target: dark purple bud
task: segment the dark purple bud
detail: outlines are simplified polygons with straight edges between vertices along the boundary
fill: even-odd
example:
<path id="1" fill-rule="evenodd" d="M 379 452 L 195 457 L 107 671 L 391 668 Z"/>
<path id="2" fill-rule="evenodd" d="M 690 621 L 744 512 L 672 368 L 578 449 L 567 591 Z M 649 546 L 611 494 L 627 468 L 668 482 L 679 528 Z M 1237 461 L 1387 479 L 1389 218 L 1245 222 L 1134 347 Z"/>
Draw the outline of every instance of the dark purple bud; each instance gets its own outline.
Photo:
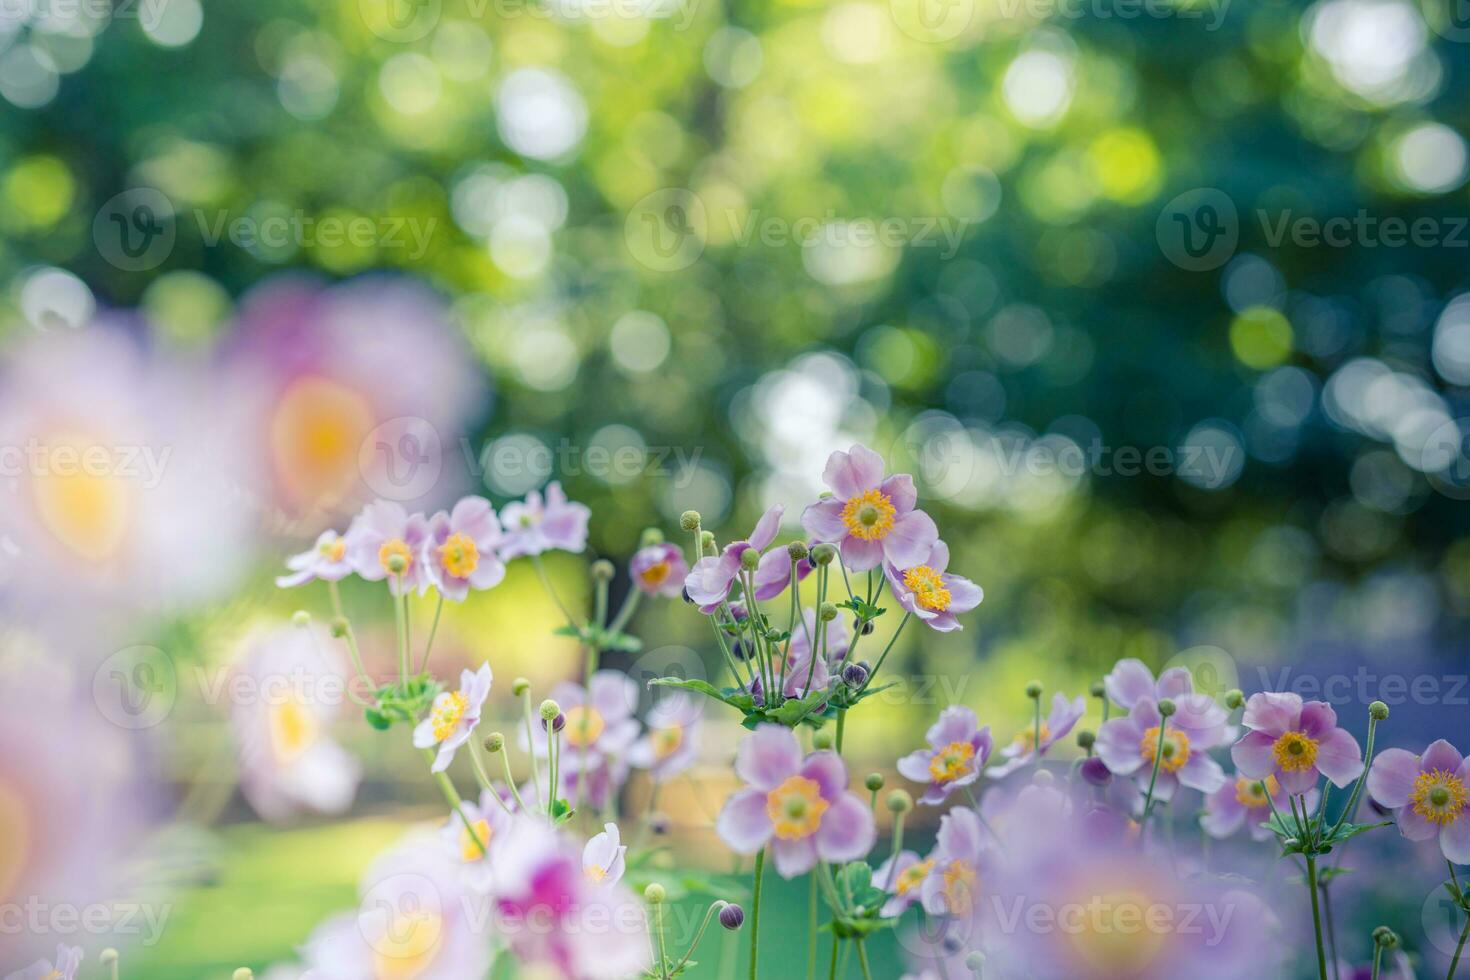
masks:
<path id="1" fill-rule="evenodd" d="M 738 661 L 744 661 L 748 659 L 748 650 L 747 645 L 744 641 L 736 640 L 731 645 L 731 655 Z"/>
<path id="2" fill-rule="evenodd" d="M 867 682 L 869 674 L 868 669 L 861 663 L 852 663 L 844 667 L 842 673 L 843 681 L 850 687 L 856 689 L 861 688 Z"/>
<path id="3" fill-rule="evenodd" d="M 865 621 L 861 627 L 861 634 L 866 635 L 871 634 L 875 628 L 875 624 L 871 621 Z"/>
<path id="4" fill-rule="evenodd" d="M 753 699 L 755 706 L 759 707 L 764 705 L 765 701 L 761 679 L 758 677 L 753 678 L 749 687 L 749 691 Z"/>
<path id="5" fill-rule="evenodd" d="M 649 817 L 649 828 L 652 833 L 659 836 L 667 835 L 671 828 L 671 822 L 668 816 L 660 812 L 656 812 Z"/>
<path id="6" fill-rule="evenodd" d="M 730 903 L 720 909 L 718 915 L 721 925 L 728 930 L 735 931 L 742 927 L 745 917 L 742 907 L 737 904 Z"/>
<path id="7" fill-rule="evenodd" d="M 564 713 L 560 712 L 549 722 L 543 720 L 543 727 L 549 729 L 550 731 L 559 733 L 565 728 L 566 722 L 566 718 Z"/>
<path id="8" fill-rule="evenodd" d="M 1081 767 L 1081 775 L 1089 783 L 1095 786 L 1105 786 L 1112 779 L 1112 774 L 1100 757 L 1093 756 L 1085 760 Z"/>
<path id="9" fill-rule="evenodd" d="M 686 587 L 681 590 L 681 594 L 684 601 L 689 604 L 694 604 L 694 601 Z"/>

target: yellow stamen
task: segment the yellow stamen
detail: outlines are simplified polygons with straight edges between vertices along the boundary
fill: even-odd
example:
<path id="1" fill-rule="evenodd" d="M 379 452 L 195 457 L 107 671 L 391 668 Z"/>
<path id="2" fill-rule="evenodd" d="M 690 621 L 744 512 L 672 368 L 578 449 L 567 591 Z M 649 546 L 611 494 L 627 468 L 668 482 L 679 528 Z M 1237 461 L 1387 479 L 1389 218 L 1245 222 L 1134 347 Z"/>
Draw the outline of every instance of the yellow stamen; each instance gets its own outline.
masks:
<path id="1" fill-rule="evenodd" d="M 584 875 L 591 881 L 595 883 L 603 881 L 607 875 L 607 870 L 599 865 L 592 864 L 584 865 Z"/>
<path id="2" fill-rule="evenodd" d="M 452 736 L 468 708 L 467 697 L 461 692 L 442 694 L 437 698 L 431 713 L 431 719 L 435 741 L 442 742 Z"/>
<path id="3" fill-rule="evenodd" d="M 916 603 L 922 608 L 930 611 L 941 612 L 947 609 L 952 599 L 951 593 L 945 585 L 940 574 L 927 565 L 920 565 L 903 572 L 903 583 L 914 595 Z"/>
<path id="4" fill-rule="evenodd" d="M 482 818 L 472 823 L 473 835 L 470 828 L 464 827 L 462 820 L 459 838 L 462 860 L 466 862 L 478 861 L 486 855 L 481 849 L 481 845 L 488 847 L 493 832 L 487 820 Z"/>
<path id="5" fill-rule="evenodd" d="M 1187 763 L 1191 755 L 1190 742 L 1186 734 L 1174 728 L 1164 735 L 1162 746 L 1163 753 L 1159 763 L 1160 770 L 1172 773 L 1177 771 Z M 1160 746 L 1160 727 L 1154 726 L 1146 732 L 1140 742 L 1140 752 L 1149 766 L 1153 765 Z"/>
<path id="6" fill-rule="evenodd" d="M 1278 737 L 1274 744 L 1273 751 L 1276 763 L 1284 772 L 1295 772 L 1308 770 L 1314 766 L 1318 751 L 1318 742 L 1302 732 L 1290 731 Z"/>
<path id="7" fill-rule="evenodd" d="M 942 874 L 943 882 L 942 889 L 948 914 L 964 917 L 969 915 L 973 906 L 977 876 L 976 868 L 965 860 L 954 860 L 948 864 Z"/>
<path id="8" fill-rule="evenodd" d="M 670 757 L 683 743 L 683 731 L 681 726 L 667 726 L 653 729 L 650 734 L 656 758 L 661 760 Z"/>
<path id="9" fill-rule="evenodd" d="M 345 556 L 347 544 L 345 538 L 337 537 L 322 544 L 319 549 L 319 553 L 328 560 L 334 562 L 341 562 Z"/>
<path id="10" fill-rule="evenodd" d="M 442 921 L 439 916 L 422 908 L 415 904 L 412 909 L 394 913 L 381 935 L 374 936 L 370 943 L 373 950 L 374 971 L 372 980 L 421 980 L 430 976 L 429 968 L 433 966 L 438 952 L 442 931 Z"/>
<path id="11" fill-rule="evenodd" d="M 852 536 L 864 541 L 881 540 L 892 530 L 896 515 L 896 509 L 888 496 L 880 491 L 873 488 L 847 501 L 840 515 L 842 521 Z"/>
<path id="12" fill-rule="evenodd" d="M 1446 770 L 1434 770 L 1427 772 L 1421 772 L 1416 779 L 1410 797 L 1413 811 L 1430 822 L 1441 825 L 1451 824 L 1461 816 L 1470 795 L 1464 782 L 1456 775 Z"/>
<path id="13" fill-rule="evenodd" d="M 566 724 L 564 735 L 568 745 L 578 748 L 586 748 L 595 743 L 605 729 L 605 721 L 597 710 L 589 706 L 574 706 L 565 710 Z"/>
<path id="14" fill-rule="evenodd" d="M 640 573 L 640 577 L 647 586 L 655 587 L 663 583 L 670 575 L 672 568 L 670 561 L 664 560 L 648 567 Z"/>
<path id="15" fill-rule="evenodd" d="M 774 826 L 776 836 L 783 840 L 796 840 L 811 836 L 818 828 L 823 814 L 830 805 L 821 797 L 819 784 L 815 781 L 801 776 L 791 776 L 767 795 L 767 813 Z"/>
<path id="16" fill-rule="evenodd" d="M 320 726 L 315 716 L 305 707 L 295 701 L 286 701 L 271 706 L 268 717 L 270 740 L 275 760 L 281 765 L 288 765 L 303 754 L 316 741 Z"/>
<path id="17" fill-rule="evenodd" d="M 935 864 L 934 858 L 912 864 L 899 874 L 895 886 L 896 894 L 902 896 L 920 885 L 932 870 Z"/>
<path id="18" fill-rule="evenodd" d="M 412 552 L 408 545 L 401 538 L 392 538 L 385 541 L 380 547 L 378 556 L 380 564 L 385 571 L 392 575 L 406 574 L 413 564 L 413 557 Z M 392 566 L 392 560 L 395 556 L 402 559 L 402 568 L 396 571 Z"/>
<path id="19" fill-rule="evenodd" d="M 1037 733 L 1034 725 L 1024 729 L 1018 733 L 1014 741 L 1024 753 L 1029 753 L 1035 750 L 1036 737 Z M 1042 721 L 1040 725 L 1040 737 L 1043 742 L 1050 737 L 1049 727 L 1046 721 Z"/>
<path id="20" fill-rule="evenodd" d="M 934 754 L 929 763 L 929 772 L 934 782 L 941 784 L 949 783 L 973 771 L 974 746 L 968 742 L 951 742 Z"/>
<path id="21" fill-rule="evenodd" d="M 475 542 L 465 534 L 456 532 L 449 535 L 438 550 L 442 564 L 449 575 L 461 579 L 468 578 L 478 567 L 480 555 Z"/>
<path id="22" fill-rule="evenodd" d="M 1265 780 L 1257 780 L 1241 777 L 1236 780 L 1236 789 L 1235 793 L 1237 801 L 1245 806 L 1253 808 L 1264 807 L 1268 805 L 1268 794 L 1272 799 L 1280 792 L 1279 782 L 1274 775 L 1268 775 Z"/>

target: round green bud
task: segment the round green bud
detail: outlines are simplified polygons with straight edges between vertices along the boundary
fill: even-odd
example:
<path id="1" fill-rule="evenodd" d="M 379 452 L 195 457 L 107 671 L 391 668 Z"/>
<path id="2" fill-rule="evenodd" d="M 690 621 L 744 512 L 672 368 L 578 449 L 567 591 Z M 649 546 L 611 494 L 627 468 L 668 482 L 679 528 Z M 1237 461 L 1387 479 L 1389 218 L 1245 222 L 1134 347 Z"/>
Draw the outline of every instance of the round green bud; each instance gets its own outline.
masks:
<path id="1" fill-rule="evenodd" d="M 663 532 L 654 526 L 644 529 L 640 537 L 640 544 L 644 547 L 648 547 L 664 543 L 665 539 Z"/>
<path id="2" fill-rule="evenodd" d="M 343 617 L 334 617 L 330 624 L 330 632 L 333 638 L 342 638 L 346 636 L 350 629 L 348 621 Z"/>
<path id="3" fill-rule="evenodd" d="M 1050 770 L 1044 769 L 1039 769 L 1034 772 L 1032 779 L 1033 783 L 1043 786 L 1048 786 L 1054 784 L 1056 780 L 1055 776 Z"/>
<path id="4" fill-rule="evenodd" d="M 827 622 L 832 622 L 837 618 L 839 611 L 836 605 L 830 602 L 823 602 L 819 609 L 819 615 L 822 621 Z"/>
<path id="5" fill-rule="evenodd" d="M 1101 682 L 1094 682 L 1090 688 L 1090 696 L 1097 698 L 1103 698 L 1105 695 L 1105 685 Z"/>
<path id="6" fill-rule="evenodd" d="M 747 571 L 754 571 L 759 565 L 761 555 L 757 549 L 750 547 L 742 552 L 740 558 L 740 562 L 743 569 Z"/>
<path id="7" fill-rule="evenodd" d="M 1158 711 L 1162 718 L 1166 718 L 1170 717 L 1176 713 L 1177 707 L 1174 701 L 1168 698 L 1160 699 L 1157 705 Z"/>
<path id="8" fill-rule="evenodd" d="M 972 951 L 966 957 L 964 962 L 967 969 L 974 973 L 977 977 L 980 976 L 984 968 L 986 961 L 984 954 L 978 951 Z"/>
<path id="9" fill-rule="evenodd" d="M 1092 748 L 1095 743 L 1096 738 L 1095 733 L 1089 730 L 1084 729 L 1078 731 L 1076 737 L 1076 742 L 1079 747 L 1085 750 Z"/>
<path id="10" fill-rule="evenodd" d="M 397 575 L 404 573 L 407 569 L 408 565 L 407 559 L 401 554 L 394 553 L 389 556 L 385 564 L 386 569 L 392 574 Z"/>
<path id="11" fill-rule="evenodd" d="M 504 747 L 504 735 L 499 732 L 491 732 L 484 740 L 484 746 L 486 750 L 492 754 L 499 753 Z"/>
<path id="12" fill-rule="evenodd" d="M 666 899 L 666 891 L 663 885 L 655 882 L 646 886 L 644 893 L 644 897 L 650 904 L 657 905 L 664 903 Z"/>
<path id="13" fill-rule="evenodd" d="M 815 750 L 821 751 L 831 749 L 833 745 L 833 738 L 831 734 L 827 732 L 816 732 L 812 738 L 812 743 Z"/>
<path id="14" fill-rule="evenodd" d="M 799 561 L 808 557 L 809 553 L 807 545 L 801 541 L 794 541 L 788 545 L 787 549 L 788 553 L 792 560 Z"/>
<path id="15" fill-rule="evenodd" d="M 1369 713 L 1371 718 L 1379 721 L 1386 720 L 1389 716 L 1390 710 L 1387 704 L 1380 700 L 1376 700 L 1369 705 Z"/>
<path id="16" fill-rule="evenodd" d="M 680 518 L 680 525 L 681 529 L 687 532 L 694 532 L 700 529 L 702 519 L 699 512 L 693 509 L 684 511 Z"/>
<path id="17" fill-rule="evenodd" d="M 548 699 L 542 702 L 539 708 L 540 717 L 545 721 L 552 721 L 562 711 L 556 701 Z"/>
<path id="18" fill-rule="evenodd" d="M 293 625 L 299 628 L 303 628 L 309 626 L 311 622 L 311 614 L 305 610 L 298 610 L 292 614 L 292 621 Z"/>
<path id="19" fill-rule="evenodd" d="M 119 952 L 114 948 L 108 947 L 101 951 L 99 958 L 100 963 L 105 966 L 109 966 L 119 961 Z"/>
<path id="20" fill-rule="evenodd" d="M 233 974 L 233 980 L 253 980 L 254 976 L 253 971 L 248 968 L 243 967 L 235 970 Z"/>
<path id="21" fill-rule="evenodd" d="M 880 773 L 875 772 L 868 775 L 865 779 L 864 786 L 871 792 L 876 792 L 882 789 L 885 784 L 885 777 Z"/>
<path id="22" fill-rule="evenodd" d="M 524 695 L 530 690 L 531 682 L 526 677 L 517 677 L 512 683 L 512 692 L 514 696 L 519 697 Z"/>
<path id="23" fill-rule="evenodd" d="M 812 548 L 811 553 L 811 558 L 817 565 L 828 565 L 835 559 L 837 552 L 836 548 L 832 545 L 828 543 L 821 543 Z"/>
<path id="24" fill-rule="evenodd" d="M 1238 709 L 1244 705 L 1245 699 L 1243 692 L 1239 689 L 1232 689 L 1227 691 L 1224 697 L 1224 702 L 1226 707 L 1232 710 Z"/>
<path id="25" fill-rule="evenodd" d="M 708 531 L 701 532 L 700 541 L 701 551 L 703 555 L 710 557 L 718 557 L 719 551 L 714 534 Z"/>
<path id="26" fill-rule="evenodd" d="M 609 581 L 615 576 L 615 569 L 612 563 L 605 559 L 598 559 L 592 563 L 590 570 L 592 577 L 595 581 Z"/>
<path id="27" fill-rule="evenodd" d="M 902 789 L 896 789 L 887 796 L 885 803 L 888 810 L 895 814 L 905 813 L 913 808 L 913 800 L 910 794 Z"/>
<path id="28" fill-rule="evenodd" d="M 1386 949 L 1391 949 L 1396 947 L 1399 943 L 1399 939 L 1395 932 L 1386 926 L 1379 926 L 1373 930 L 1372 936 L 1376 945 Z"/>
<path id="29" fill-rule="evenodd" d="M 1044 689 L 1041 681 L 1032 681 L 1025 686 L 1025 695 L 1029 698 L 1034 700 L 1040 698 Z"/>

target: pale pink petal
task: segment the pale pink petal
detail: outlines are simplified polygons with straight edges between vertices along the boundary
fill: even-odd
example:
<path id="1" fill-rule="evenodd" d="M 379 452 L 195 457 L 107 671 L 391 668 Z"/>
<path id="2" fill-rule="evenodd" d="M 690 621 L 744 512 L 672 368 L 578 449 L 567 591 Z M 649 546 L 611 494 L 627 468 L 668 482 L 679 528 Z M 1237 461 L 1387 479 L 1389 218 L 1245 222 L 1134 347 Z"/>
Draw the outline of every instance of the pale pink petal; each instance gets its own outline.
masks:
<path id="1" fill-rule="evenodd" d="M 1140 749 L 1143 732 L 1130 717 L 1112 719 L 1102 725 L 1098 732 L 1095 745 L 1096 752 L 1110 771 L 1118 775 L 1128 775 L 1135 772 L 1143 765 L 1144 759 Z"/>
<path id="2" fill-rule="evenodd" d="M 978 719 L 973 709 L 960 705 L 953 705 L 943 710 L 938 718 L 926 732 L 926 740 L 932 747 L 939 748 L 954 742 L 968 742 L 978 731 Z"/>
<path id="3" fill-rule="evenodd" d="M 741 854 L 752 854 L 759 850 L 772 836 L 774 829 L 766 809 L 766 793 L 756 789 L 743 789 L 732 795 L 721 810 L 716 822 L 716 830 L 721 839 L 734 851 Z"/>
<path id="4" fill-rule="evenodd" d="M 835 451 L 829 456 L 823 475 L 823 480 L 833 491 L 837 498 L 846 499 L 858 496 L 868 490 L 879 488 L 883 478 L 884 466 L 881 456 L 860 444 L 854 444 L 847 453 Z"/>
<path id="5" fill-rule="evenodd" d="M 922 511 L 915 510 L 897 519 L 891 530 L 881 541 L 883 555 L 898 568 L 910 568 L 923 562 L 928 556 L 938 535 L 937 527 L 931 517 Z"/>
<path id="6" fill-rule="evenodd" d="M 1274 755 L 1274 738 L 1263 733 L 1253 731 L 1248 733 L 1231 748 L 1232 760 L 1240 773 L 1253 779 L 1263 779 L 1276 771 L 1276 765 Z"/>
<path id="7" fill-rule="evenodd" d="M 929 763 L 933 756 L 933 752 L 926 750 L 917 750 L 899 759 L 897 763 L 897 770 L 905 778 L 918 783 L 928 783 L 931 778 L 929 770 Z"/>
<path id="8" fill-rule="evenodd" d="M 772 854 L 776 871 L 780 876 L 789 880 L 810 871 L 816 864 L 818 855 L 813 837 L 807 837 L 794 840 L 785 840 L 778 838 L 772 842 Z"/>
<path id="9" fill-rule="evenodd" d="M 847 862 L 861 859 L 873 848 L 876 838 L 874 818 L 868 807 L 855 794 L 845 793 L 835 798 L 823 816 L 816 835 L 816 846 L 819 857 L 830 862 Z"/>
<path id="10" fill-rule="evenodd" d="M 883 481 L 880 487 L 880 492 L 888 497 L 898 514 L 902 515 L 912 511 L 916 503 L 917 495 L 912 476 L 905 474 L 896 474 Z"/>
<path id="11" fill-rule="evenodd" d="M 777 504 L 767 509 L 759 520 L 755 528 L 747 540 L 751 546 L 762 552 L 771 544 L 779 530 L 784 510 L 784 505 Z"/>
<path id="12" fill-rule="evenodd" d="M 1415 812 L 1412 806 L 1406 806 L 1396 811 L 1396 817 L 1401 834 L 1407 839 L 1417 841 L 1423 841 L 1431 839 L 1439 833 L 1439 826 Z"/>
<path id="13" fill-rule="evenodd" d="M 850 572 L 868 571 L 879 566 L 884 558 L 884 542 L 879 540 L 863 540 L 850 535 L 841 539 L 840 552 L 844 563 Z"/>
<path id="14" fill-rule="evenodd" d="M 845 502 L 836 498 L 824 498 L 808 506 L 802 513 L 802 527 L 816 542 L 838 542 L 847 534 L 847 529 L 841 517 Z"/>
<path id="15" fill-rule="evenodd" d="M 1164 671 L 1159 677 L 1157 687 L 1157 694 L 1159 698 L 1178 699 L 1193 692 L 1193 682 L 1191 673 L 1187 668 L 1175 667 Z"/>
<path id="16" fill-rule="evenodd" d="M 1293 692 L 1262 692 L 1251 696 L 1247 701 L 1242 720 L 1246 727 L 1275 738 L 1290 730 L 1296 730 L 1303 709 L 1302 698 Z"/>
<path id="17" fill-rule="evenodd" d="M 801 749 L 796 737 L 790 730 L 776 724 L 762 724 L 739 742 L 734 769 L 742 780 L 757 788 L 769 791 L 799 770 L 802 760 Z"/>
<path id="18" fill-rule="evenodd" d="M 1179 770 L 1177 774 L 1180 784 L 1204 793 L 1211 793 L 1225 785 L 1226 778 L 1223 770 L 1217 762 L 1203 752 L 1192 752 L 1190 758 Z"/>
<path id="19" fill-rule="evenodd" d="M 1299 729 L 1312 738 L 1319 738 L 1337 727 L 1337 718 L 1335 710 L 1324 701 L 1312 701 L 1304 703 L 1298 725 Z"/>
<path id="20" fill-rule="evenodd" d="M 1463 813 L 1458 818 L 1444 825 L 1440 833 L 1440 843 L 1442 852 L 1449 861 L 1455 864 L 1470 864 L 1470 817 Z"/>
<path id="21" fill-rule="evenodd" d="M 1426 772 L 1440 770 L 1450 773 L 1456 773 L 1464 763 L 1465 759 L 1455 747 L 1443 739 L 1439 739 L 1429 745 L 1421 757 L 1420 764 L 1421 770 Z"/>
<path id="22" fill-rule="evenodd" d="M 1115 703 L 1129 710 L 1142 698 L 1155 696 L 1156 683 L 1152 672 L 1139 659 L 1127 658 L 1119 661 L 1104 679 L 1105 691 Z"/>
<path id="23" fill-rule="evenodd" d="M 831 751 L 817 751 L 808 756 L 799 771 L 800 775 L 819 783 L 821 797 L 830 801 L 843 795 L 847 791 L 848 777 L 842 758 Z"/>
<path id="24" fill-rule="evenodd" d="M 1316 767 L 1339 788 L 1345 787 L 1362 774 L 1364 767 L 1361 748 L 1351 734 L 1344 729 L 1334 728 L 1327 732 L 1318 745 Z"/>
<path id="25" fill-rule="evenodd" d="M 1420 758 L 1407 751 L 1397 748 L 1390 748 L 1378 753 L 1372 763 L 1367 779 L 1367 789 L 1372 799 L 1388 809 L 1396 809 L 1407 805 L 1415 780 L 1420 772 Z"/>

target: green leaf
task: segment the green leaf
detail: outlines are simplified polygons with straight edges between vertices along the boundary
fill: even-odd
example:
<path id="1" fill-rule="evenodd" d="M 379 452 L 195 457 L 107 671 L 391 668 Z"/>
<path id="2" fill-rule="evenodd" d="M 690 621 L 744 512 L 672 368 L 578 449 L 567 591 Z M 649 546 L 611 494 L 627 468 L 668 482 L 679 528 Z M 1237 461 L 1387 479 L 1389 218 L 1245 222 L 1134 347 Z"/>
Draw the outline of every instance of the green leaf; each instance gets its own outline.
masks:
<path id="1" fill-rule="evenodd" d="M 1322 843 L 1327 846 L 1342 843 L 1359 835 L 1378 828 L 1392 826 L 1394 821 L 1385 821 L 1371 824 L 1362 824 L 1344 823 Z"/>
<path id="2" fill-rule="evenodd" d="M 737 700 L 741 697 L 737 692 L 724 691 L 703 680 L 672 677 L 655 678 L 648 683 L 653 686 L 672 687 L 695 692 L 738 708 L 748 710 Z M 753 699 L 747 694 L 742 696 L 753 708 Z"/>

